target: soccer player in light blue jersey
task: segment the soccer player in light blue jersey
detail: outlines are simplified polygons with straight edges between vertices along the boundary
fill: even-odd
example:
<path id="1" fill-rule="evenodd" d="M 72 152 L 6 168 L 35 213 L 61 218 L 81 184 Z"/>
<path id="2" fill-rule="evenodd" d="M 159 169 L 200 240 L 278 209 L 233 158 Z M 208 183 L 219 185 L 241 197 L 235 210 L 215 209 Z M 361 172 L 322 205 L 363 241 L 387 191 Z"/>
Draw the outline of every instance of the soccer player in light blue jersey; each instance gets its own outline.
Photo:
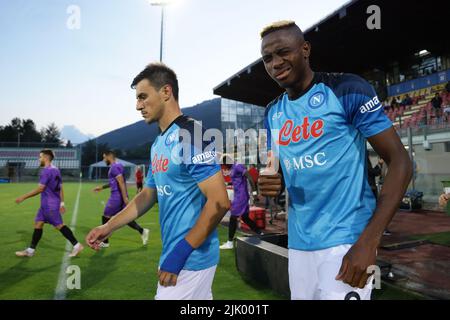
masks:
<path id="1" fill-rule="evenodd" d="M 261 33 L 261 54 L 267 72 L 272 79 L 286 91 L 267 106 L 265 117 L 265 124 L 268 131 L 268 148 L 271 160 L 268 171 L 258 179 L 262 196 L 275 196 L 280 192 L 283 178 L 289 194 L 288 242 L 289 252 L 289 279 L 292 299 L 370 299 L 372 286 L 367 269 L 376 262 L 376 253 L 383 233 L 396 211 L 411 178 L 412 166 L 406 151 L 388 118 L 384 115 L 382 106 L 373 88 L 367 81 L 356 75 L 312 72 L 309 63 L 311 48 L 299 27 L 293 21 L 281 21 L 266 27 Z M 366 140 L 390 167 L 377 204 L 367 180 Z M 273 163 L 280 163 L 280 173 L 273 170 Z"/>
<path id="2" fill-rule="evenodd" d="M 162 252 L 158 271 L 159 281 L 155 299 L 212 299 L 211 288 L 216 268 L 219 261 L 219 242 L 216 228 L 230 206 L 222 174 L 217 159 L 213 141 L 203 142 L 203 129 L 200 123 L 182 114 L 178 102 L 178 81 L 175 73 L 163 64 L 155 63 L 147 66 L 132 82 L 132 87 L 136 90 L 137 108 L 147 123 L 157 122 L 161 131 L 151 147 L 150 166 L 144 188 L 125 208 L 106 223 L 92 230 L 85 239 L 91 248 L 98 250 L 103 239 L 108 238 L 112 232 L 143 215 L 158 201 L 162 243 Z"/>

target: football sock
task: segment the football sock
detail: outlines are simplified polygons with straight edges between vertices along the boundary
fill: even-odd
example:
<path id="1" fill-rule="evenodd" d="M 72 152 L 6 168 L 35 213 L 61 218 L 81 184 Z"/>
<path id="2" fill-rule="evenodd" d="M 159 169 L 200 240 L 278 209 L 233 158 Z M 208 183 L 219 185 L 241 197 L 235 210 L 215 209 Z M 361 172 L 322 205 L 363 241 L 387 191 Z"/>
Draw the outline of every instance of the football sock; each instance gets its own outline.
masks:
<path id="1" fill-rule="evenodd" d="M 60 230 L 60 231 L 66 239 L 70 241 L 72 245 L 76 245 L 78 242 L 73 234 L 72 230 L 66 226 L 64 225 Z"/>
<path id="2" fill-rule="evenodd" d="M 235 216 L 230 216 L 228 231 L 228 239 L 229 241 L 233 241 L 234 237 L 237 227 L 237 217 Z"/>
<path id="3" fill-rule="evenodd" d="M 32 234 L 32 239 L 30 247 L 31 249 L 35 249 L 42 236 L 43 232 L 43 229 L 34 229 L 33 236 Z"/>
<path id="4" fill-rule="evenodd" d="M 142 236 L 143 230 L 143 228 L 138 224 L 134 221 L 131 222 L 127 224 L 129 225 L 127 226 L 132 227 L 130 228 L 137 230 Z"/>
<path id="5" fill-rule="evenodd" d="M 103 224 L 107 223 L 110 219 L 110 218 L 103 216 L 102 217 L 102 224 Z M 106 244 L 109 243 L 109 239 L 107 238 L 108 239 L 104 239 L 102 242 Z"/>

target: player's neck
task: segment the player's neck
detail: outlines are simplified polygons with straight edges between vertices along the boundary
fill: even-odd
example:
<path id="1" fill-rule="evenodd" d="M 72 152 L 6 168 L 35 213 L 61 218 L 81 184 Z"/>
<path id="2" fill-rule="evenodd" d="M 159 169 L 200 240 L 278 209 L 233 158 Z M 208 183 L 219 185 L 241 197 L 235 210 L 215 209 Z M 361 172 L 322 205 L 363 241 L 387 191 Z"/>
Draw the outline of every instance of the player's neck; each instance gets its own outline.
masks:
<path id="1" fill-rule="evenodd" d="M 161 132 L 164 132 L 175 119 L 179 117 L 182 113 L 178 105 L 177 104 L 172 106 L 166 106 L 168 107 L 162 117 L 159 119 L 158 123 L 159 129 L 160 127 Z"/>
<path id="2" fill-rule="evenodd" d="M 298 81 L 296 85 L 290 88 L 287 88 L 286 91 L 290 100 L 295 100 L 302 96 L 310 86 L 314 78 L 314 72 L 308 67 L 305 71 L 305 73 L 303 77 L 300 81 Z"/>
<path id="3" fill-rule="evenodd" d="M 47 168 L 51 166 L 53 164 L 50 162 L 45 162 L 44 165 L 45 168 Z"/>

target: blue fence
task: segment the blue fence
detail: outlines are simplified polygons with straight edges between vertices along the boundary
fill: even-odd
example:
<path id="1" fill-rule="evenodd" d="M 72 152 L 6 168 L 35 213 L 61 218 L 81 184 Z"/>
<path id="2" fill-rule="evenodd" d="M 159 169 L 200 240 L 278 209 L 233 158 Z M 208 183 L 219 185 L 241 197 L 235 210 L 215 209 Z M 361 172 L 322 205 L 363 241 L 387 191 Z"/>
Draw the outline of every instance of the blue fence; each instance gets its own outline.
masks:
<path id="1" fill-rule="evenodd" d="M 450 80 L 450 69 L 439 72 L 426 76 L 421 77 L 416 79 L 407 81 L 397 84 L 387 87 L 388 96 L 400 95 L 411 91 L 418 90 L 439 84 L 444 83 Z"/>

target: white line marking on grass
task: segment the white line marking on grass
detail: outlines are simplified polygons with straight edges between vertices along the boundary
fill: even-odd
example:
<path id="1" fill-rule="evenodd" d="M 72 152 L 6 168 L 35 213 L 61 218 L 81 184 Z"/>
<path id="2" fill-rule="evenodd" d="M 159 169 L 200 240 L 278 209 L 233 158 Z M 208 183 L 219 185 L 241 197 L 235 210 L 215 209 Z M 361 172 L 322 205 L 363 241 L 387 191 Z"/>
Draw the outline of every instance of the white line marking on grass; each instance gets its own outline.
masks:
<path id="1" fill-rule="evenodd" d="M 66 284 L 67 278 L 66 270 L 69 265 L 69 253 L 72 247 L 71 243 L 67 240 L 60 271 L 57 285 L 55 291 L 54 300 L 65 300 L 66 296 L 67 286 Z M 75 204 L 71 221 L 70 228 L 75 231 L 76 222 L 78 213 L 79 202 L 81 190 L 81 180 L 80 180 L 77 194 Z"/>

